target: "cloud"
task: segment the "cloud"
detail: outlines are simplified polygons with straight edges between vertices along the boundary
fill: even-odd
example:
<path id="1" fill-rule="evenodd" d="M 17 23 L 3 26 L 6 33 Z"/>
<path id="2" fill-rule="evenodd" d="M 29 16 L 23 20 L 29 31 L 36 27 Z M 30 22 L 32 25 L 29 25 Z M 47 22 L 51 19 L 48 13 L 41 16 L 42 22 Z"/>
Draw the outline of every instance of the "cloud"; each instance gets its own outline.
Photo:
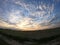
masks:
<path id="1" fill-rule="evenodd" d="M 11 25 L 1 20 L 0 21 L 0 28 L 13 28 L 14 26 L 15 25 Z"/>
<path id="2" fill-rule="evenodd" d="M 30 2 L 27 2 L 23 0 L 12 0 L 11 3 L 13 3 L 13 7 L 10 5 L 12 8 L 12 10 L 6 12 L 8 13 L 4 15 L 8 15 L 8 18 L 6 22 L 5 22 L 1 20 L 0 21 L 0 27 L 3 27 L 17 29 L 30 30 L 37 30 L 41 29 L 39 30 L 44 29 L 56 27 L 54 26 L 57 25 L 51 22 L 54 21 L 55 17 L 54 12 L 54 5 L 55 7 L 54 3 L 50 4 L 46 4 L 46 2 L 39 2 L 39 5 L 37 2 L 37 5 L 35 4 L 36 2 L 35 0 L 35 3 Z M 18 7 L 20 8 L 15 8 Z M 17 6 L 16 7 L 16 5 L 17 5 Z M 1 15 L 0 14 L 0 16 L 1 16 Z M 6 20 L 6 19 L 5 18 L 5 20 Z"/>
<path id="3" fill-rule="evenodd" d="M 12 11 L 8 13 L 9 17 L 8 18 L 8 22 L 12 24 L 16 24 L 20 22 L 21 19 L 22 21 L 23 15 L 22 17 L 23 13 L 22 15 L 21 11 L 17 10 L 16 11 Z M 19 17 L 19 15 L 20 15 L 20 16 Z"/>

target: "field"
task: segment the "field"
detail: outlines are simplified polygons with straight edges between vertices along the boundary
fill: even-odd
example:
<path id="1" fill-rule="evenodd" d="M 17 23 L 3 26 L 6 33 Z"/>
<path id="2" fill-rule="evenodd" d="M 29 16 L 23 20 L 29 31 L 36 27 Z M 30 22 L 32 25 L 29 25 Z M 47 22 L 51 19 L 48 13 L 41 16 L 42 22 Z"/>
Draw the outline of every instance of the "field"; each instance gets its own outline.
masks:
<path id="1" fill-rule="evenodd" d="M 3 28 L 0 28 L 0 45 L 24 45 L 25 43 L 26 45 L 49 45 L 51 43 L 51 45 L 53 44 L 53 42 L 55 42 L 54 45 L 55 45 L 55 43 L 60 42 L 60 28 L 48 29 L 47 30 L 39 30 L 39 31 L 25 31 L 25 32 L 24 31 L 16 31 L 16 30 L 11 30 L 11 29 L 3 29 Z M 57 40 L 58 39 L 58 41 Z M 15 43 L 15 44 L 14 43 Z M 58 43 L 59 44 L 59 43 Z M 57 45 L 57 44 L 56 45 Z"/>

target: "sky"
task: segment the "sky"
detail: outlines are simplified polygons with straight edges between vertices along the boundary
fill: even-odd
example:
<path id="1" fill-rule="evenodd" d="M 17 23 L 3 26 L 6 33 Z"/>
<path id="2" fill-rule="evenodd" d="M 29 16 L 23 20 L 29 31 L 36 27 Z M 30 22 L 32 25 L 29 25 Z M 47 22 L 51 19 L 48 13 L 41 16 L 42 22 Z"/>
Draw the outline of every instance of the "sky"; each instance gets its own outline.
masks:
<path id="1" fill-rule="evenodd" d="M 60 27 L 60 0 L 0 0 L 0 28 L 6 28 L 15 29 L 23 31 L 37 30 L 50 29 L 51 28 Z"/>

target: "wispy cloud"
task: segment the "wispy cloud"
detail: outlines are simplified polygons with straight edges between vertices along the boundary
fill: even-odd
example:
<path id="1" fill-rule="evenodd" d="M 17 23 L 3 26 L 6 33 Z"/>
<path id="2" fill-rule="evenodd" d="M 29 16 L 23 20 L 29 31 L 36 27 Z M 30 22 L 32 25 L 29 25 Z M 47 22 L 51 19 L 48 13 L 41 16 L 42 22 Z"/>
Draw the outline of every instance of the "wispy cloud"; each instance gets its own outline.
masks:
<path id="1" fill-rule="evenodd" d="M 23 29 L 23 30 L 38 30 L 38 29 L 47 29 L 47 28 L 52 28 L 52 27 L 55 27 L 55 25 L 57 25 L 57 24 L 52 23 L 52 21 L 54 21 L 55 18 L 55 14 L 54 14 L 54 7 L 55 6 L 54 3 L 51 4 L 46 4 L 46 2 L 45 3 L 43 2 L 36 3 L 36 0 L 35 3 L 32 3 L 32 2 L 26 2 L 26 0 L 24 1 L 24 0 L 13 0 L 11 2 L 15 6 L 15 8 L 14 7 L 12 7 L 12 10 L 9 11 L 7 11 L 8 18 L 6 22 L 3 21 L 0 19 L 0 27 L 12 28 L 13 27 L 13 29 Z M 19 6 L 20 8 L 17 9 L 16 7 Z M 0 17 L 1 17 L 1 13 L 0 13 Z M 18 5 L 16 6 L 16 5 Z M 8 1 L 8 0 L 7 0 Z M 34 0 L 33 0 L 34 1 Z M 36 4 L 35 3 L 36 3 Z M 11 5 L 10 5 L 11 6 Z M 6 19 L 5 19 L 6 20 Z"/>

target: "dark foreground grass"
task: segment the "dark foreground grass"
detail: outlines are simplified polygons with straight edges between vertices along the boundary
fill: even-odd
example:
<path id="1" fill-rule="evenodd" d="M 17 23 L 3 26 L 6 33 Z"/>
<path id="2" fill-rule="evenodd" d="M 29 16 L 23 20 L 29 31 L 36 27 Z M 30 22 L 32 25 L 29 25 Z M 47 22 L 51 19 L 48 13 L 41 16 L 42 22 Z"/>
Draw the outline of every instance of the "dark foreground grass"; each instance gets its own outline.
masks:
<path id="1" fill-rule="evenodd" d="M 0 45 L 11 45 L 6 42 L 1 38 L 0 39 Z"/>
<path id="2" fill-rule="evenodd" d="M 30 41 L 40 43 L 40 44 L 43 43 L 47 43 L 51 41 L 52 40 L 57 39 L 55 38 L 60 38 L 60 34 L 58 35 L 56 35 L 49 37 L 37 39 L 32 39 L 28 38 L 18 37 L 6 34 L 2 33 L 0 33 L 0 34 L 5 36 L 9 38 L 10 39 L 12 39 L 18 41 L 22 43 L 26 41 Z"/>
<path id="3" fill-rule="evenodd" d="M 30 42 L 36 42 L 38 44 L 49 43 L 49 42 L 58 38 L 60 38 L 60 28 L 54 28 L 56 29 L 51 29 L 47 30 L 39 31 L 28 32 L 16 31 L 8 29 L 0 29 L 0 34 L 7 37 L 8 39 L 12 39 L 17 41 L 21 43 L 24 43 L 25 41 Z M 7 44 L 7 43 L 2 40 L 4 39 L 0 39 L 0 45 L 5 45 L 3 44 L 8 45 L 10 44 Z"/>
<path id="4" fill-rule="evenodd" d="M 4 33 L 5 34 L 14 36 L 19 37 L 27 38 L 38 39 L 48 37 L 60 34 L 60 28 L 49 29 L 45 30 L 33 31 L 24 31 L 26 32 L 22 31 L 18 31 L 9 29 L 4 29 L 0 28 L 0 33 Z"/>

